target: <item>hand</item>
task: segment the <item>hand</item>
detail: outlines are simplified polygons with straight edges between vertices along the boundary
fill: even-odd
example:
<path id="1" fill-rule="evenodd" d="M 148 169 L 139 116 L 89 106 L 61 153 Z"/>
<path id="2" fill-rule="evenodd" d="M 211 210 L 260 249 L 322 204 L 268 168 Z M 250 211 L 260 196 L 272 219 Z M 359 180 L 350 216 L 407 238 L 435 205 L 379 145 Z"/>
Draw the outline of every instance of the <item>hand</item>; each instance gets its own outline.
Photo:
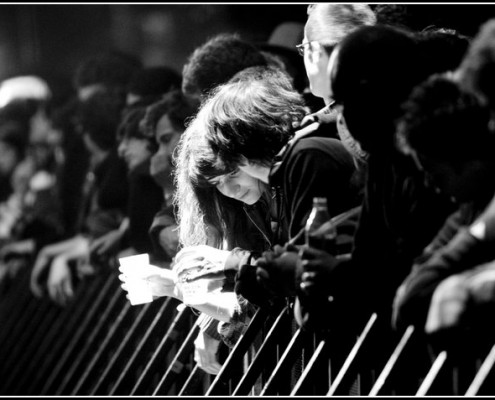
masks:
<path id="1" fill-rule="evenodd" d="M 478 268 L 471 274 L 467 283 L 470 296 L 474 306 L 493 306 L 495 302 L 495 263 L 491 262 L 483 265 L 482 267 Z"/>
<path id="2" fill-rule="evenodd" d="M 273 296 L 273 294 L 269 292 L 257 277 L 257 267 L 249 264 L 245 264 L 240 267 L 236 277 L 234 289 L 235 293 L 240 295 L 251 303 L 261 307 L 268 307 Z"/>
<path id="3" fill-rule="evenodd" d="M 178 252 L 174 261 L 174 269 L 179 277 L 188 269 L 197 269 L 197 271 L 191 271 L 188 277 L 188 281 L 196 280 L 201 278 L 222 280 L 225 279 L 224 267 L 226 260 L 230 253 L 230 251 L 220 250 L 210 246 L 204 245 L 186 247 L 179 252 Z"/>
<path id="4" fill-rule="evenodd" d="M 47 287 L 50 298 L 56 303 L 64 307 L 74 296 L 74 291 L 72 281 L 72 273 L 69 267 L 67 259 L 63 256 L 56 256 L 51 263 L 47 283 Z"/>
<path id="5" fill-rule="evenodd" d="M 219 341 L 202 332 L 200 332 L 198 336 L 194 342 L 195 345 L 194 360 L 198 365 L 198 367 L 208 373 L 213 375 L 217 375 L 221 371 L 222 365 L 218 361 L 217 354 L 220 343 Z"/>
<path id="6" fill-rule="evenodd" d="M 91 243 L 90 248 L 90 253 L 94 254 L 99 257 L 112 255 L 117 253 L 120 247 L 121 240 L 125 233 L 118 229 L 111 231 L 104 235 L 96 239 Z"/>
<path id="7" fill-rule="evenodd" d="M 273 252 L 265 252 L 261 258 L 256 261 L 256 270 L 257 280 L 269 291 L 274 294 L 286 297 L 296 294 L 296 282 L 297 270 L 301 268 L 301 260 L 297 252 L 291 251 L 283 251 L 283 248 L 275 246 Z"/>
<path id="8" fill-rule="evenodd" d="M 325 251 L 307 246 L 303 246 L 300 251 L 301 261 L 300 289 L 307 295 L 316 295 L 328 292 L 328 283 L 330 280 L 332 271 L 335 267 L 337 258 L 333 256 Z"/>
<path id="9" fill-rule="evenodd" d="M 30 288 L 34 296 L 39 298 L 43 296 L 43 287 L 40 283 L 40 278 L 43 273 L 50 267 L 50 262 L 52 258 L 48 251 L 46 246 L 39 252 L 32 269 L 30 277 Z"/>
<path id="10" fill-rule="evenodd" d="M 166 296 L 181 299 L 180 292 L 176 286 L 175 281 L 175 275 L 173 271 L 151 265 L 139 266 L 139 276 L 135 277 L 132 277 L 132 279 L 138 278 L 146 280 L 151 288 L 152 294 L 155 297 L 161 297 Z M 126 284 L 130 277 L 122 273 L 118 277 L 123 283 L 121 286 L 123 290 L 127 291 L 127 288 Z"/>
<path id="11" fill-rule="evenodd" d="M 430 334 L 454 328 L 460 325 L 461 319 L 466 310 L 469 296 L 467 284 L 467 279 L 461 274 L 456 274 L 444 279 L 436 288 L 432 297 L 425 326 L 426 333 Z"/>

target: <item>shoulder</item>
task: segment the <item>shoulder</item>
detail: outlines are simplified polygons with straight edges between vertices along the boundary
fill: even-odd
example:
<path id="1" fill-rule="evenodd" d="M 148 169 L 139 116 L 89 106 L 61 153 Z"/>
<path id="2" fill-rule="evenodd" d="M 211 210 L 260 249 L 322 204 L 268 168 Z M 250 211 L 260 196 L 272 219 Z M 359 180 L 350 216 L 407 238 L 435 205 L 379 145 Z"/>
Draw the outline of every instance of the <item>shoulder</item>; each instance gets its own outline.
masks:
<path id="1" fill-rule="evenodd" d="M 293 154 L 304 152 L 322 152 L 331 155 L 337 154 L 350 156 L 350 155 L 340 140 L 327 137 L 314 136 L 310 137 L 305 137 L 300 139 L 294 146 L 293 150 Z"/>

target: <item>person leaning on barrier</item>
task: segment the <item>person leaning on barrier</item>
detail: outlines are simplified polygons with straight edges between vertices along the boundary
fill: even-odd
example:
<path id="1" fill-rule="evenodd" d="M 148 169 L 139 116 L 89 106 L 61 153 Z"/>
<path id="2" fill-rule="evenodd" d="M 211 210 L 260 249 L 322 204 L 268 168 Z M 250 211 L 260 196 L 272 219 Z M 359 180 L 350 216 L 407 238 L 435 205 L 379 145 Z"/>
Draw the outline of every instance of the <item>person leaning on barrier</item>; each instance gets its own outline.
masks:
<path id="1" fill-rule="evenodd" d="M 81 269 L 73 268 L 75 263 L 79 266 L 88 265 L 89 249 L 90 240 L 119 227 L 125 212 L 127 202 L 128 188 L 126 176 L 127 172 L 125 163 L 117 155 L 116 132 L 124 102 L 121 95 L 112 91 L 98 90 L 81 103 L 77 113 L 85 146 L 90 154 L 90 170 L 87 174 L 83 195 L 84 199 L 79 211 L 76 234 L 62 241 L 45 246 L 38 252 L 32 269 L 30 283 L 31 290 L 38 298 L 44 294 L 45 284 L 51 300 L 65 306 L 73 296 L 75 283 Z M 42 276 L 48 272 L 48 278 L 45 282 Z"/>
<path id="2" fill-rule="evenodd" d="M 296 238 L 301 231 L 312 207 L 313 198 L 318 196 L 328 198 L 329 211 L 333 216 L 356 205 L 359 189 L 353 186 L 351 178 L 355 170 L 352 157 L 338 140 L 310 135 L 312 130 L 297 131 L 294 127 L 304 114 L 302 98 L 291 86 L 281 72 L 273 69 L 251 68 L 240 73 L 227 84 L 220 87 L 203 107 L 202 112 L 207 113 L 206 124 L 209 143 L 214 152 L 227 164 L 270 186 L 276 211 L 274 222 L 279 226 L 279 232 L 271 245 L 278 254 L 281 248 L 290 238 Z M 289 269 L 277 275 L 280 280 L 275 284 L 260 285 L 256 276 L 255 256 L 249 251 L 237 249 L 222 263 L 205 269 L 196 277 L 218 278 L 226 280 L 226 286 L 235 287 L 236 292 L 256 304 L 266 307 L 274 297 L 281 299 L 294 293 L 295 269 Z M 297 263 L 297 251 L 284 256 L 291 259 L 292 264 Z M 209 258 L 203 249 L 198 249 L 197 257 Z"/>
<path id="3" fill-rule="evenodd" d="M 248 266 L 252 271 L 248 279 L 236 279 L 237 270 L 275 244 L 273 228 L 284 238 L 288 237 L 288 217 L 271 209 L 275 203 L 272 197 L 273 189 L 258 174 L 268 175 L 269 169 L 267 165 L 284 144 L 288 143 L 294 132 L 292 124 L 304 115 L 304 108 L 299 94 L 293 89 L 287 76 L 279 70 L 253 68 L 245 70 L 231 82 L 217 88 L 209 99 L 205 101 L 200 111 L 182 137 L 177 163 L 178 184 L 176 197 L 178 209 L 181 243 L 186 246 L 175 257 L 175 272 L 187 279 L 204 278 L 217 289 L 222 288 L 230 298 L 229 303 L 224 300 L 223 309 L 230 308 L 221 316 L 201 307 L 195 307 L 226 322 L 219 327 L 225 341 L 232 345 L 246 327 L 254 306 L 245 300 L 243 293 L 248 293 L 258 302 L 264 304 L 271 299 L 272 293 L 256 294 L 262 287 L 257 286 L 253 266 Z M 336 139 L 318 138 L 312 146 L 301 146 L 294 156 L 292 166 L 309 158 L 324 157 L 327 162 L 326 152 L 321 150 L 321 146 L 330 140 L 328 147 L 334 151 L 334 163 L 326 163 L 325 177 L 331 168 L 340 171 L 343 175 L 335 178 L 335 185 L 342 185 L 342 200 L 353 191 L 347 187 L 354 168 L 351 157 Z M 235 150 L 247 138 L 247 154 L 253 163 L 257 154 L 259 164 L 252 166 L 249 174 L 244 168 L 249 169 L 245 156 Z M 227 127 L 237 125 L 236 138 L 228 138 Z M 336 200 L 331 204 L 335 209 L 344 208 L 348 202 Z M 226 160 L 226 150 L 219 147 L 221 141 L 233 149 Z M 323 190 L 317 178 L 312 190 Z M 314 181 L 314 172 L 307 169 L 308 179 Z M 204 265 L 198 274 L 192 270 L 198 265 Z M 313 196 L 310 192 L 308 211 L 311 207 Z M 220 129 L 223 133 L 217 138 L 211 137 L 217 135 Z M 295 197 L 295 201 L 301 201 L 302 197 Z M 222 123 L 217 118 L 225 118 Z M 234 287 L 238 296 L 233 293 Z"/>
<path id="4" fill-rule="evenodd" d="M 332 109 L 333 100 L 331 97 L 329 76 L 327 72 L 329 59 L 333 48 L 347 35 L 362 26 L 376 24 L 376 18 L 370 7 L 366 4 L 346 4 L 319 3 L 308 6 L 308 17 L 305 25 L 303 42 L 297 46 L 299 53 L 303 56 L 305 69 L 309 82 L 309 87 L 312 94 L 324 101 L 325 107 L 318 111 L 305 117 L 301 123 L 302 127 L 312 123 L 317 123 L 321 135 L 338 136 L 354 157 L 357 168 L 363 171 L 358 175 L 362 180 L 366 163 L 366 155 L 348 132 L 342 120 L 342 115 Z"/>
<path id="5" fill-rule="evenodd" d="M 189 57 L 182 70 L 182 92 L 197 108 L 202 100 L 215 86 L 225 83 L 238 72 L 248 67 L 255 66 L 267 66 L 269 63 L 262 52 L 253 45 L 236 34 L 220 33 L 196 48 Z M 216 329 L 217 321 L 210 319 L 210 323 L 204 317 L 199 336 L 207 336 L 208 332 L 219 339 Z M 215 359 L 215 354 L 206 355 L 207 347 L 196 348 L 197 352 L 202 353 L 199 359 Z M 211 337 L 199 339 L 203 344 L 212 341 Z M 216 346 L 209 346 L 214 352 L 220 342 L 216 342 Z"/>
<path id="6" fill-rule="evenodd" d="M 493 262 L 495 255 L 493 247 L 495 220 L 493 173 L 495 166 L 491 152 L 495 138 L 493 127 L 493 97 L 481 82 L 486 82 L 493 61 L 489 57 L 494 54 L 493 40 L 495 32 L 495 21 L 484 26 L 458 70 L 453 73 L 435 76 L 415 90 L 405 105 L 406 113 L 399 125 L 398 136 L 402 150 L 412 155 L 418 166 L 426 171 L 430 183 L 454 198 L 459 208 L 449 219 L 414 267 L 411 273 L 398 290 L 394 306 L 394 324 L 400 329 L 409 324 L 417 325 L 431 334 L 456 333 L 476 327 L 476 335 L 494 333 L 486 323 L 486 315 L 493 307 Z"/>
<path id="7" fill-rule="evenodd" d="M 313 135 L 333 137 L 338 137 L 346 148 L 352 154 L 356 169 L 352 178 L 354 187 L 363 188 L 367 155 L 349 133 L 346 127 L 341 113 L 337 113 L 333 108 L 334 101 L 331 97 L 329 76 L 327 72 L 328 64 L 332 50 L 344 37 L 361 26 L 374 25 L 376 21 L 375 15 L 369 6 L 365 4 L 343 4 L 321 3 L 308 6 L 308 17 L 304 29 L 304 35 L 302 43 L 296 46 L 301 56 L 303 56 L 305 69 L 309 82 L 309 88 L 314 96 L 323 99 L 326 107 L 316 112 L 305 116 L 301 122 L 301 129 L 313 130 Z M 274 286 L 278 279 L 277 275 L 286 271 L 294 270 L 297 265 L 293 262 L 288 264 L 288 260 L 294 260 L 294 256 L 286 253 L 283 249 L 277 249 L 277 254 L 268 254 L 258 262 L 258 278 L 266 285 Z M 348 207 L 352 208 L 352 202 Z"/>
<path id="8" fill-rule="evenodd" d="M 260 232 L 251 222 L 247 214 L 259 221 L 263 221 L 267 211 L 259 216 L 260 211 L 264 209 L 265 200 L 245 209 L 242 202 L 225 197 L 206 177 L 213 179 L 224 179 L 228 177 L 224 166 L 218 164 L 216 158 L 204 139 L 204 131 L 198 125 L 196 117 L 182 135 L 178 146 L 177 169 L 177 190 L 175 197 L 177 202 L 180 242 L 184 245 L 194 244 L 196 249 L 206 247 L 210 250 L 209 262 L 216 262 L 210 257 L 217 248 L 221 248 L 224 242 L 229 246 L 242 243 L 243 247 L 247 247 L 261 251 L 267 247 L 264 235 L 270 233 Z M 202 303 L 189 303 L 188 297 L 183 295 L 181 281 L 190 272 L 189 268 L 181 268 L 181 264 L 194 265 L 209 265 L 203 260 L 196 262 L 189 260 L 192 255 L 184 251 L 176 255 L 173 266 L 175 278 L 170 278 L 170 272 L 157 267 L 154 274 L 150 274 L 146 279 L 150 282 L 155 296 L 171 296 L 182 301 L 206 315 L 210 316 L 226 324 L 224 342 L 232 346 L 245 327 L 245 323 L 254 312 L 254 308 L 231 292 L 227 293 L 221 292 L 222 282 L 218 280 L 208 281 L 208 291 L 202 293 Z M 206 333 L 197 337 L 195 359 L 200 367 L 207 372 L 217 374 L 221 366 L 216 358 L 220 337 L 216 324 L 204 328 Z M 255 180 L 246 181 L 245 177 L 236 177 L 245 184 L 254 184 L 249 201 L 257 202 L 263 193 Z M 223 257 L 224 252 L 214 254 Z"/>
<path id="9" fill-rule="evenodd" d="M 450 201 L 424 186 L 422 175 L 416 170 L 411 160 L 396 150 L 394 141 L 395 121 L 401 112 L 400 106 L 413 87 L 428 76 L 428 67 L 411 33 L 391 27 L 375 25 L 358 28 L 347 36 L 334 48 L 329 63 L 329 73 L 331 84 L 331 93 L 350 133 L 368 155 L 368 167 L 364 200 L 350 260 L 339 260 L 325 252 L 305 246 L 302 252 L 302 285 L 298 300 L 305 300 L 309 307 L 299 310 L 296 316 L 300 323 L 306 319 L 306 314 L 320 315 L 318 304 L 311 305 L 311 297 L 319 298 L 321 292 L 331 296 L 335 314 L 328 317 L 328 325 L 338 325 L 341 318 L 346 319 L 350 311 L 355 317 L 351 322 L 358 330 L 373 311 L 390 315 L 395 291 L 410 270 L 413 260 L 429 242 L 441 226 L 452 208 Z"/>

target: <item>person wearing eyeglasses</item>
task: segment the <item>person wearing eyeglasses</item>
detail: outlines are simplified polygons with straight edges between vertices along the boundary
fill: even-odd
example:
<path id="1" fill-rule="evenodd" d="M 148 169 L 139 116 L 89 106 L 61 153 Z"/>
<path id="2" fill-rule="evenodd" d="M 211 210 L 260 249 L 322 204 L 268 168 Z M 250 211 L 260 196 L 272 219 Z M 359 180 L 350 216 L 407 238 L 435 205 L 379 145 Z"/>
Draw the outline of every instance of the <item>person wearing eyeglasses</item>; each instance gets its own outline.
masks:
<path id="1" fill-rule="evenodd" d="M 304 59 L 304 64 L 309 83 L 309 89 L 314 96 L 323 100 L 325 107 L 318 111 L 305 117 L 301 123 L 302 127 L 315 123 L 319 124 L 318 129 L 321 131 L 326 130 L 329 136 L 333 136 L 339 138 L 347 149 L 353 155 L 355 164 L 359 173 L 355 178 L 363 181 L 367 155 L 349 133 L 343 120 L 342 114 L 336 109 L 336 105 L 331 97 L 329 76 L 327 72 L 330 56 L 336 44 L 353 31 L 362 26 L 376 25 L 376 17 L 369 5 L 360 3 L 350 4 L 317 3 L 308 6 L 308 16 L 304 31 L 304 35 L 302 43 L 296 46 L 299 53 Z"/>
<path id="2" fill-rule="evenodd" d="M 429 70 L 432 66 L 423 60 L 421 51 L 412 33 L 388 26 L 373 25 L 360 27 L 339 42 L 331 54 L 329 62 L 329 79 L 331 83 L 331 94 L 344 118 L 351 135 L 368 154 L 365 193 L 360 219 L 354 238 L 354 245 L 350 260 L 340 260 L 333 255 L 308 247 L 303 250 L 300 299 L 311 305 L 309 298 L 319 298 L 322 292 L 331 297 L 335 313 L 327 318 L 330 326 L 336 326 L 351 313 L 357 329 L 362 329 L 363 324 L 374 311 L 386 320 L 391 311 L 395 291 L 409 272 L 413 262 L 438 231 L 453 208 L 449 200 L 424 185 L 421 173 L 415 169 L 412 160 L 397 151 L 394 140 L 395 121 L 401 114 L 401 105 L 413 87 L 428 77 Z M 319 309 L 308 306 L 295 316 L 300 321 L 306 320 L 305 313 L 318 315 Z"/>

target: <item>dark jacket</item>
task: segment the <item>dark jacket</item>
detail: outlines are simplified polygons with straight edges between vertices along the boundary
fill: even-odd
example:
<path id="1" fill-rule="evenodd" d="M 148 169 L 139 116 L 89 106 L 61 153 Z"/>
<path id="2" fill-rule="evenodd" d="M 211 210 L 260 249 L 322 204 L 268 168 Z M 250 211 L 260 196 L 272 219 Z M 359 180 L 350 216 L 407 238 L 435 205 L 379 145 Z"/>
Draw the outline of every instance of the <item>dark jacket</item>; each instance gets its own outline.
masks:
<path id="1" fill-rule="evenodd" d="M 92 173 L 89 173 L 90 181 L 86 183 L 84 204 L 81 210 L 81 221 L 84 225 L 82 231 L 94 239 L 115 229 L 119 228 L 121 222 L 126 212 L 128 196 L 128 189 L 127 168 L 125 163 L 118 155 L 116 149 L 113 149 L 102 162 L 95 167 Z"/>
<path id="2" fill-rule="evenodd" d="M 164 202 L 164 197 L 163 190 L 154 180 L 150 174 L 150 160 L 147 160 L 134 168 L 129 174 L 129 198 L 127 208 L 127 215 L 129 218 L 129 227 L 127 234 L 128 244 L 139 253 L 154 253 L 153 243 L 149 234 L 149 230 L 156 214 L 161 208 Z"/>
<path id="3" fill-rule="evenodd" d="M 410 274 L 398 290 L 394 303 L 393 324 L 399 329 L 405 328 L 408 324 L 412 324 L 423 327 L 425 323 L 432 295 L 440 282 L 449 276 L 459 273 L 495 259 L 495 249 L 493 245 L 495 225 L 495 219 L 487 223 L 485 239 L 481 240 L 474 237 L 469 231 L 469 227 L 479 215 L 486 205 L 486 201 L 462 205 L 455 213 L 450 216 L 441 230 L 422 255 L 416 261 Z"/>
<path id="4" fill-rule="evenodd" d="M 278 243 L 283 244 L 290 238 L 294 237 L 304 227 L 312 207 L 314 197 L 326 197 L 328 210 L 331 217 L 341 213 L 360 204 L 360 188 L 353 179 L 356 169 L 352 157 L 339 140 L 331 138 L 316 136 L 318 132 L 309 130 L 303 137 L 293 139 L 277 156 L 271 170 L 269 181 L 271 186 L 276 190 L 279 218 L 280 223 L 286 227 L 289 237 L 278 237 Z"/>
<path id="5" fill-rule="evenodd" d="M 432 240 L 454 208 L 451 202 L 438 194 L 431 188 L 425 187 L 423 177 L 408 158 L 396 152 L 387 155 L 383 154 L 371 155 L 368 160 L 368 173 L 362 210 L 354 241 L 354 248 L 350 259 L 337 262 L 328 289 L 334 300 L 335 318 L 340 314 L 343 318 L 351 312 L 358 327 L 372 312 L 377 311 L 385 318 L 389 318 L 396 290 L 409 273 L 415 259 Z"/>
<path id="6" fill-rule="evenodd" d="M 269 182 L 276 194 L 275 198 L 277 210 L 277 229 L 274 235 L 274 242 L 270 245 L 279 244 L 284 245 L 289 239 L 296 236 L 304 227 L 312 207 L 314 197 L 327 197 L 329 214 L 333 216 L 356 206 L 359 202 L 360 189 L 352 178 L 356 171 L 352 157 L 338 139 L 316 136 L 318 124 L 314 124 L 302 131 L 282 149 L 276 157 L 270 173 Z M 264 304 L 268 299 L 263 296 L 263 291 L 256 281 L 255 270 L 252 266 L 259 255 L 250 251 L 246 251 L 236 248 L 232 252 L 227 261 L 225 269 L 229 288 L 236 282 L 235 291 L 239 294 L 256 304 Z"/>

